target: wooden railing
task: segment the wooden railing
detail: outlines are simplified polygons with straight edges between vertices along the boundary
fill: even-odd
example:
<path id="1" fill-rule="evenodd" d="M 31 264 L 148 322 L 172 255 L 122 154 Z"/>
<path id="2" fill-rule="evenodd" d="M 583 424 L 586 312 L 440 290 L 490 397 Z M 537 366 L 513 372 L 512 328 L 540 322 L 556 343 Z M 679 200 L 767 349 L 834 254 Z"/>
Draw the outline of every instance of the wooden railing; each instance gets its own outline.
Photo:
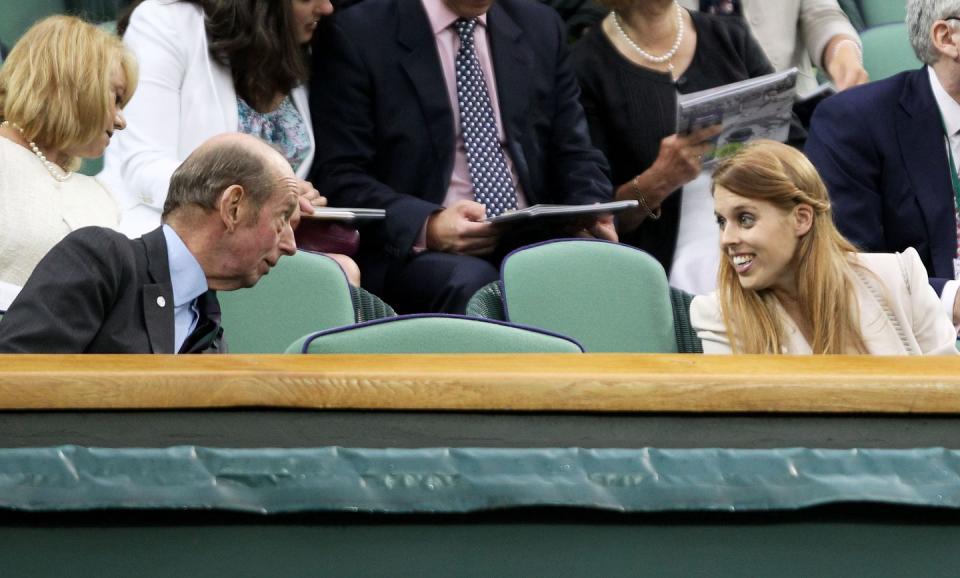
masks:
<path id="1" fill-rule="evenodd" d="M 960 358 L 891 358 L 867 356 L 824 356 L 810 357 L 599 354 L 532 354 L 528 355 L 256 355 L 196 356 L 102 355 L 0 355 L 0 409 L 98 409 L 243 407 L 247 406 L 332 409 L 638 412 L 643 411 L 717 412 L 833 412 L 960 413 Z"/>

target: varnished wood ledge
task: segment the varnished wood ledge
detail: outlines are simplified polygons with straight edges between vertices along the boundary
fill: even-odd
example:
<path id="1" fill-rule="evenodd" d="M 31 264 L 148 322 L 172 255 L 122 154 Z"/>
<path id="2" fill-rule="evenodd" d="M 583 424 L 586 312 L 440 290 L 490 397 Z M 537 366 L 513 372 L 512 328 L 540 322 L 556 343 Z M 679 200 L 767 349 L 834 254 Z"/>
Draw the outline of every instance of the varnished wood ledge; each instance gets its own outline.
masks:
<path id="1" fill-rule="evenodd" d="M 328 356 L 234 355 L 224 356 L 0 355 L 0 409 L 86 409 L 268 407 L 352 409 L 509 410 L 558 411 L 819 412 L 960 413 L 960 358 L 802 357 L 604 354 L 548 354 L 540 355 L 332 355 Z"/>

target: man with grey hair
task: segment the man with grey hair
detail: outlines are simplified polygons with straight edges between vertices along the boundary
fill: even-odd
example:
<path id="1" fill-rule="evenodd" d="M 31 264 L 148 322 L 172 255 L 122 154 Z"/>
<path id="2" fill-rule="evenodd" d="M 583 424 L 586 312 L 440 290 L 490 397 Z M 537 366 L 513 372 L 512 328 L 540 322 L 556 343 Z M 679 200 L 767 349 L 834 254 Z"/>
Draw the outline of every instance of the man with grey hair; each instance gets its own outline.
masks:
<path id="1" fill-rule="evenodd" d="M 0 323 L 0 353 L 192 353 L 223 351 L 219 306 L 214 292 L 253 286 L 283 256 L 296 252 L 293 230 L 299 217 L 299 181 L 282 155 L 261 140 L 242 134 L 223 134 L 206 141 L 184 161 L 172 176 L 161 227 L 133 241 L 109 228 L 86 227 L 69 234 L 42 259 Z"/>
<path id="2" fill-rule="evenodd" d="M 940 295 L 945 311 L 960 328 L 960 302 L 957 298 L 960 274 L 960 178 L 957 174 L 960 146 L 960 0 L 909 0 L 906 21 L 912 46 L 925 67 L 845 91 L 821 103 L 814 114 L 805 151 L 819 171 L 829 190 L 836 222 L 841 232 L 862 250 L 869 252 L 892 252 L 914 247 L 922 258 L 932 285 Z"/>

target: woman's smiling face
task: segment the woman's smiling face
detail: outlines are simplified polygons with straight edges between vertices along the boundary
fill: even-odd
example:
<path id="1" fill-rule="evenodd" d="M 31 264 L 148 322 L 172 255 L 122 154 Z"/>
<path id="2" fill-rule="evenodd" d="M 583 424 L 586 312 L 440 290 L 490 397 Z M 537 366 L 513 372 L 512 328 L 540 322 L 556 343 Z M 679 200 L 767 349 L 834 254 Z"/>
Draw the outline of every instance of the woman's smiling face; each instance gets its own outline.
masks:
<path id="1" fill-rule="evenodd" d="M 803 225 L 797 221 L 796 210 L 786 211 L 768 201 L 744 197 L 718 185 L 714 189 L 715 214 L 720 231 L 721 251 L 736 272 L 743 288 L 757 291 L 770 288 L 791 293 L 796 292 L 797 253 L 800 239 L 809 229 L 809 224 Z"/>

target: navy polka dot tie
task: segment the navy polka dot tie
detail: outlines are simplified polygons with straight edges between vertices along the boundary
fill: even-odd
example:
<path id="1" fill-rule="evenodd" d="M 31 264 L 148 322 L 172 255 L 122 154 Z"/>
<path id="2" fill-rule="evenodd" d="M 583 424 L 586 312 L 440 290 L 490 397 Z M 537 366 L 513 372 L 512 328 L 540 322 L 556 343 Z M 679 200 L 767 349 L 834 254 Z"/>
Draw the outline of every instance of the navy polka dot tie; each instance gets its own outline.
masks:
<path id="1" fill-rule="evenodd" d="M 499 141 L 496 121 L 484 78 L 475 49 L 473 32 L 477 22 L 476 18 L 462 19 L 456 21 L 454 26 L 460 38 L 461 45 L 456 58 L 457 95 L 460 109 L 460 119 L 470 175 L 474 185 L 476 201 L 484 205 L 488 217 L 496 216 L 505 211 L 517 208 L 516 192 Z"/>

